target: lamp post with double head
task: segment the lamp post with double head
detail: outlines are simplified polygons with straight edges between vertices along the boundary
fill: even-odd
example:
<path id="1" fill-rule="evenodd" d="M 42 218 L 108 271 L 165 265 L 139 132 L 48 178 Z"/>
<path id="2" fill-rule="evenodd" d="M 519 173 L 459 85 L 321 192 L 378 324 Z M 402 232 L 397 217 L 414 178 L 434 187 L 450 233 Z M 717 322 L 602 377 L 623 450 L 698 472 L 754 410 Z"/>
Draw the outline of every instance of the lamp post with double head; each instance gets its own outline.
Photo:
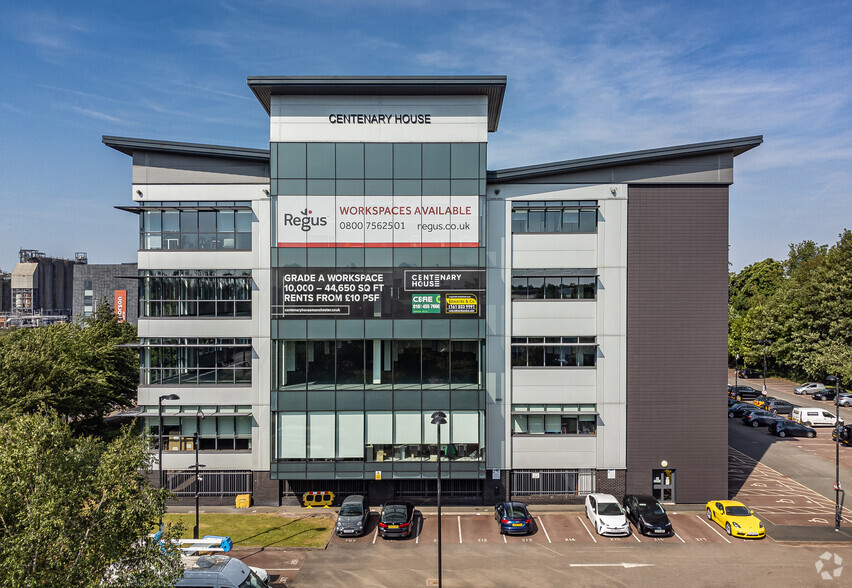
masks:
<path id="1" fill-rule="evenodd" d="M 160 395 L 158 403 L 158 459 L 159 481 L 160 490 L 165 486 L 164 479 L 164 472 L 162 463 L 163 445 L 163 400 L 175 401 L 180 399 L 178 395 L 174 394 L 170 394 L 166 395 Z M 159 525 L 161 530 L 163 530 L 162 514 L 161 516 Z"/>
<path id="2" fill-rule="evenodd" d="M 766 347 L 774 341 L 768 339 L 762 340 L 756 342 L 763 345 L 763 383 L 762 392 L 763 396 L 767 396 L 766 377 L 767 366 L 766 361 Z"/>
<path id="3" fill-rule="evenodd" d="M 833 380 L 835 387 L 835 404 L 836 420 L 834 429 L 834 433 L 836 450 L 836 467 L 834 488 L 835 492 L 835 531 L 839 531 L 842 515 L 840 500 L 841 487 L 839 477 L 840 464 L 839 463 L 839 451 L 843 422 L 840 416 L 839 411 L 840 377 L 831 375 L 826 377 L 826 381 L 830 382 Z"/>
<path id="4" fill-rule="evenodd" d="M 441 530 L 441 439 L 440 437 L 441 425 L 447 424 L 446 415 L 443 411 L 435 411 L 431 416 L 432 418 L 431 423 L 437 426 L 437 462 L 438 466 L 437 471 L 437 520 L 438 524 L 437 545 L 438 587 L 442 588 L 442 561 Z"/>
<path id="5" fill-rule="evenodd" d="M 200 421 L 204 419 L 205 417 L 204 413 L 199 409 L 196 414 L 196 423 L 193 442 L 195 451 L 195 525 L 193 539 L 199 539 L 199 507 L 200 487 L 201 479 L 199 475 L 199 468 L 201 467 L 199 463 L 199 443 Z"/>

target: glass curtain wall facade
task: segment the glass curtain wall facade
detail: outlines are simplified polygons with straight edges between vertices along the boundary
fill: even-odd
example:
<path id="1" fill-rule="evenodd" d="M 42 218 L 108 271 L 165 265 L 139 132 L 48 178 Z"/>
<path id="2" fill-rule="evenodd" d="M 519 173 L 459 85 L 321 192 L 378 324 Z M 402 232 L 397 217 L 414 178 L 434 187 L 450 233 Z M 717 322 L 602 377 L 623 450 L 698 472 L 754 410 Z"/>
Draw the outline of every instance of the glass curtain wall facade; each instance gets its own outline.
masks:
<path id="1" fill-rule="evenodd" d="M 412 242 L 412 228 L 370 221 L 371 206 L 453 206 L 453 196 L 485 198 L 485 143 L 271 143 L 271 190 L 279 222 L 272 229 L 272 288 L 272 388 L 273 438 L 271 476 L 284 480 L 403 479 L 434 478 L 437 467 L 436 428 L 431 422 L 432 411 L 443 410 L 449 421 L 441 430 L 441 457 L 451 478 L 481 479 L 485 476 L 484 416 L 485 274 L 483 206 L 478 206 L 476 243 L 453 244 L 454 226 L 417 225 L 417 241 Z M 280 234 L 283 212 L 290 202 L 297 202 L 309 231 L 335 222 L 336 241 L 320 245 L 295 246 Z M 320 219 L 311 197 L 333 200 L 338 209 L 360 196 L 367 211 L 362 220 Z M 364 230 L 363 243 L 340 243 L 342 231 Z M 395 233 L 390 243 L 370 243 L 370 232 L 391 230 Z M 445 244 L 426 234 L 446 230 L 450 237 Z"/>

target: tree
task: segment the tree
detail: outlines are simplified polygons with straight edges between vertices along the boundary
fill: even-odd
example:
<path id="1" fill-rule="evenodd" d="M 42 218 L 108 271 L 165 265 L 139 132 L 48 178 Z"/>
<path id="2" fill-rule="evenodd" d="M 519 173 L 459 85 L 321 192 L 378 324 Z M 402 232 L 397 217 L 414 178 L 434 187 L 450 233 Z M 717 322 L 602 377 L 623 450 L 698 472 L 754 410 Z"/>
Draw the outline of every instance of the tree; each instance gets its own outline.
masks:
<path id="1" fill-rule="evenodd" d="M 0 339 L 0 414 L 4 418 L 49 409 L 75 424 L 77 431 L 90 431 L 98 427 L 103 417 L 113 411 L 133 404 L 138 380 L 138 353 L 135 349 L 118 346 L 136 341 L 136 328 L 126 323 L 119 323 L 109 304 L 101 303 L 94 315 L 85 319 L 79 324 L 61 324 L 29 329 L 19 329 Z"/>
<path id="2" fill-rule="evenodd" d="M 0 426 L 0 551 L 5 586 L 37 586 L 172 586 L 184 571 L 177 550 L 168 540 L 179 536 L 180 529 L 168 527 L 166 542 L 159 544 L 146 537 L 165 509 L 165 491 L 152 487 L 143 474 L 151 465 L 146 440 L 129 426 L 112 442 L 74 435 L 69 425 L 56 415 L 31 414 L 15 417 Z"/>

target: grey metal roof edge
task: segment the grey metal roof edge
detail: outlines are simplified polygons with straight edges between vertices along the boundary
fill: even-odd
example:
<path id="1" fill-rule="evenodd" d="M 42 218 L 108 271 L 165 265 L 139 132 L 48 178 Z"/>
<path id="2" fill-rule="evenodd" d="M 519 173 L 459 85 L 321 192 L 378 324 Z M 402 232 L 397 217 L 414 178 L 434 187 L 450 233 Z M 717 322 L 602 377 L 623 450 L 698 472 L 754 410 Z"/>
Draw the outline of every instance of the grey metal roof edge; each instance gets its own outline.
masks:
<path id="1" fill-rule="evenodd" d="M 488 171 L 487 180 L 491 182 L 507 181 L 539 177 L 606 167 L 643 163 L 652 161 L 732 151 L 735 157 L 763 143 L 763 135 L 746 137 L 628 152 L 571 160 L 498 170 Z"/>
<path id="2" fill-rule="evenodd" d="M 402 94 L 411 95 L 416 88 L 421 95 L 488 95 L 488 132 L 495 132 L 498 126 L 507 80 L 506 75 L 470 75 L 468 76 L 247 76 L 247 84 L 269 115 L 271 108 L 271 95 L 349 95 L 353 94 L 392 95 Z"/>
<path id="3" fill-rule="evenodd" d="M 232 158 L 245 159 L 268 162 L 270 154 L 268 149 L 262 149 L 178 142 L 124 137 L 108 136 L 104 135 L 101 140 L 105 145 L 131 156 L 137 151 L 150 151 Z"/>

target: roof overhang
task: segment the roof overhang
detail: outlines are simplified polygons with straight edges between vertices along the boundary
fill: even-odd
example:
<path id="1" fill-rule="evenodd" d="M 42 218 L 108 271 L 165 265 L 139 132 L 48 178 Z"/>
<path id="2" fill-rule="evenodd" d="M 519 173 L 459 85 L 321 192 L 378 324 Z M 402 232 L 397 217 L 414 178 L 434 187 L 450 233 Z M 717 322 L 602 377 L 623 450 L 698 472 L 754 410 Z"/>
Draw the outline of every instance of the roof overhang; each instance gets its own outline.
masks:
<path id="1" fill-rule="evenodd" d="M 530 179 L 607 167 L 614 167 L 717 153 L 732 153 L 737 156 L 761 144 L 764 140 L 761 135 L 747 137 L 660 148 L 601 156 L 492 171 L 488 172 L 488 181 L 492 183 Z"/>
<path id="2" fill-rule="evenodd" d="M 495 132 L 498 126 L 507 79 L 506 76 L 249 76 L 246 82 L 269 115 L 272 96 L 292 95 L 301 96 L 438 96 L 483 95 L 488 97 L 488 132 Z"/>
<path id="3" fill-rule="evenodd" d="M 268 162 L 270 154 L 268 149 L 260 149 L 167 141 L 110 136 L 102 136 L 102 142 L 106 145 L 132 157 L 135 152 L 161 152 L 178 154 L 207 156 Z"/>

